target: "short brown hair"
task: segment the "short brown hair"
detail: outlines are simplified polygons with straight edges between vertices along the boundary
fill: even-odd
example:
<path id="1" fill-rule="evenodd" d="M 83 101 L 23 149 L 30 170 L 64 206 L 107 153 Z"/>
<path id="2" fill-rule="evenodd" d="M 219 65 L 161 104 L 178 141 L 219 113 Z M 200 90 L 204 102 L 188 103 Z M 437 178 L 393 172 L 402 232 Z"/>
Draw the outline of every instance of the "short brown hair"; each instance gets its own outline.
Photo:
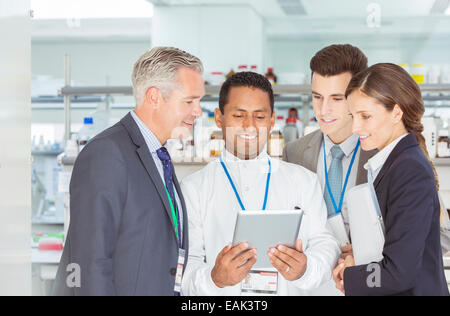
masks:
<path id="1" fill-rule="evenodd" d="M 360 49 L 348 44 L 343 45 L 331 45 L 319 51 L 311 60 L 310 66 L 312 74 L 317 73 L 322 76 L 333 76 L 348 72 L 349 72 L 354 76 L 358 73 L 367 69 L 368 67 L 368 59 Z"/>

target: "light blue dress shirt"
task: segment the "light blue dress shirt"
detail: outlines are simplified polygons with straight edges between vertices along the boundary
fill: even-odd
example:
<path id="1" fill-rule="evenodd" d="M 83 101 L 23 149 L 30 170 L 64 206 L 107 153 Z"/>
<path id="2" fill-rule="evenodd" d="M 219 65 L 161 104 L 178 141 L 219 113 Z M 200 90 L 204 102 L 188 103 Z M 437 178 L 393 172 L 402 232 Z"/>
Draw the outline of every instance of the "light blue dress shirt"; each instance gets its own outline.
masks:
<path id="1" fill-rule="evenodd" d="M 157 138 L 153 133 L 137 115 L 133 110 L 130 113 L 137 124 L 142 134 L 150 152 L 157 168 L 163 183 L 165 184 L 164 176 L 164 172 L 162 163 L 157 154 L 157 150 L 163 147 L 160 142 Z M 174 190 L 176 197 L 177 206 L 179 211 L 181 229 L 183 226 L 183 210 L 180 198 L 175 187 Z M 183 238 L 183 230 L 181 230 L 182 234 L 181 239 Z"/>

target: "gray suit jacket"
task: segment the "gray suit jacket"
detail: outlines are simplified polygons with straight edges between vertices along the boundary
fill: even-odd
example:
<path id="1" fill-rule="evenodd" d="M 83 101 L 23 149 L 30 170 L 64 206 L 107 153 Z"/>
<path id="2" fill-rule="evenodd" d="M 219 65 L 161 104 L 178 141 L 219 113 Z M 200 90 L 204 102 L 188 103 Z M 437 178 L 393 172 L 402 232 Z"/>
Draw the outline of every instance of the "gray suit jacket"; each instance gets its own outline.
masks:
<path id="1" fill-rule="evenodd" d="M 283 154 L 283 160 L 287 162 L 298 164 L 306 168 L 315 173 L 317 173 L 317 169 L 318 161 L 323 142 L 323 133 L 319 130 L 300 139 L 286 145 Z M 364 168 L 364 166 L 370 158 L 374 156 L 377 152 L 376 150 L 368 152 L 361 150 L 358 168 L 356 186 L 367 182 L 367 172 Z"/>
<path id="2" fill-rule="evenodd" d="M 162 180 L 143 137 L 132 116 L 128 114 L 119 123 L 100 134 L 91 141 L 80 154 L 75 164 L 70 185 L 71 221 L 67 239 L 54 288 L 54 295 L 118 295 L 173 296 L 178 255 L 178 246 L 169 203 Z M 183 215 L 183 246 L 187 251 L 188 244 L 188 221 L 185 204 L 178 181 L 174 175 L 174 182 L 182 203 Z M 68 278 L 73 281 L 73 270 L 67 271 L 67 266 L 74 263 L 80 267 L 81 287 L 72 287 L 75 283 L 66 282 Z"/>

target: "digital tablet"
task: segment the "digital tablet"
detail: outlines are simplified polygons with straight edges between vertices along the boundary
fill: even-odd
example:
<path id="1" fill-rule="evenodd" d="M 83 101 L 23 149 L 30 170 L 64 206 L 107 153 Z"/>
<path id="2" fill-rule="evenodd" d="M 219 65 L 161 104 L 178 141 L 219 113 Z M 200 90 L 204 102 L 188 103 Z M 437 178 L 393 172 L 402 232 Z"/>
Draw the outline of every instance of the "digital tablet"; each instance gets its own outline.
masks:
<path id="1" fill-rule="evenodd" d="M 247 242 L 251 248 L 258 249 L 257 261 L 252 269 L 259 269 L 272 267 L 267 254 L 269 249 L 277 246 L 281 244 L 294 249 L 298 237 L 303 216 L 303 210 L 290 210 L 288 211 L 241 211 L 238 215 L 235 227 L 233 242 L 233 247 L 243 242 Z"/>

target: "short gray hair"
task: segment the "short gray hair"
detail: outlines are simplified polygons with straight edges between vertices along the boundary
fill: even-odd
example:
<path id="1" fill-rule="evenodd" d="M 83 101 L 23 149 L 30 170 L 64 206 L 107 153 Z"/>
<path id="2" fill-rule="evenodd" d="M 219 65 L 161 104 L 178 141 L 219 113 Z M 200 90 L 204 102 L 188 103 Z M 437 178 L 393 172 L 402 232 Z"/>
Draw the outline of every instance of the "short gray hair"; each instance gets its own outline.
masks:
<path id="1" fill-rule="evenodd" d="M 155 47 L 142 55 L 135 64 L 132 76 L 133 90 L 137 105 L 140 106 L 144 102 L 146 93 L 149 88 L 154 87 L 158 88 L 164 98 L 167 98 L 173 90 L 178 87 L 174 79 L 180 67 L 185 67 L 203 74 L 204 68 L 200 59 L 186 52 L 176 48 L 170 47 Z"/>

